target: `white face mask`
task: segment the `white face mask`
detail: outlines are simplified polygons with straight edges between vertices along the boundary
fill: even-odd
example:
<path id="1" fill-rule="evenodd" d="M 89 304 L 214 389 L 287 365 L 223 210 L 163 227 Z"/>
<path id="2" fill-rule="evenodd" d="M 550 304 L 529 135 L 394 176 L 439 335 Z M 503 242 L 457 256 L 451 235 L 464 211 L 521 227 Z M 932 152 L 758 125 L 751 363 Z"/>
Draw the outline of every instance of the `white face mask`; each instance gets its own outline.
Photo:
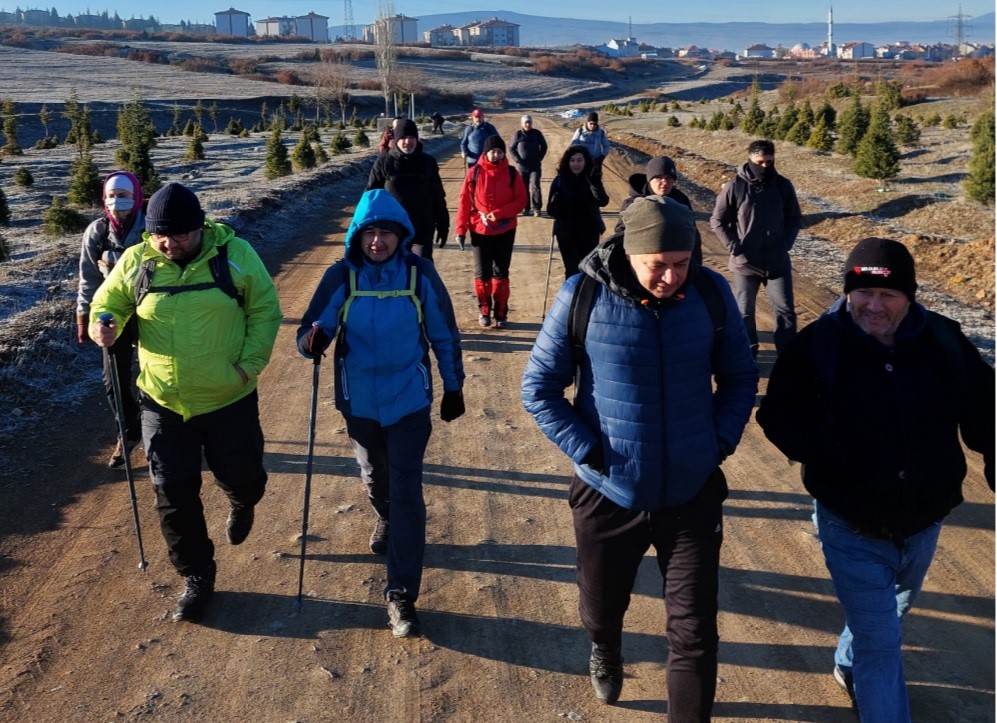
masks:
<path id="1" fill-rule="evenodd" d="M 130 198 L 120 197 L 114 197 L 106 199 L 105 204 L 107 209 L 112 212 L 119 212 L 126 213 L 132 210 L 134 204 L 134 200 Z"/>

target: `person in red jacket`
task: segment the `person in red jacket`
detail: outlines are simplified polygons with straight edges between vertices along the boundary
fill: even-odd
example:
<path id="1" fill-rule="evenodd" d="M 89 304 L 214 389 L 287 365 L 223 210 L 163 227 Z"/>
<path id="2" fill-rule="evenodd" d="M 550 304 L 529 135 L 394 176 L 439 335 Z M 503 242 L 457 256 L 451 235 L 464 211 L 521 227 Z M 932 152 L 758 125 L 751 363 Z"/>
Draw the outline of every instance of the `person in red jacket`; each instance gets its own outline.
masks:
<path id="1" fill-rule="evenodd" d="M 494 135 L 485 140 L 482 154 L 475 165 L 468 169 L 459 194 L 456 227 L 456 240 L 463 250 L 466 233 L 470 232 L 475 264 L 475 291 L 480 309 L 479 326 L 486 327 L 491 326 L 493 313 L 496 328 L 506 328 L 510 293 L 509 272 L 518 216 L 526 208 L 527 199 L 525 186 L 519 173 L 507 161 L 505 144 L 500 136 Z"/>

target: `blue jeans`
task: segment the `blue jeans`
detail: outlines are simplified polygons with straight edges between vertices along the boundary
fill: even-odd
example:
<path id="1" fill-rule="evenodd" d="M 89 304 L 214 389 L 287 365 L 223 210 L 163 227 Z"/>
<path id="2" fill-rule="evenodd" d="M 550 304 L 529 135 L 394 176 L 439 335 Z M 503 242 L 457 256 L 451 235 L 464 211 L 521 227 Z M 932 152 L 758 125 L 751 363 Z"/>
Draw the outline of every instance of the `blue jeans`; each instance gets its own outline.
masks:
<path id="1" fill-rule="evenodd" d="M 820 539 L 826 562 L 837 596 L 845 611 L 846 621 L 835 655 L 835 664 L 853 673 L 855 699 L 862 723 L 909 722 L 910 713 L 901 655 L 901 620 L 914 603 L 934 554 L 941 527 L 940 521 L 905 539 L 900 547 L 890 540 L 876 539 L 860 534 L 846 521 L 818 502 L 816 508 Z"/>
<path id="2" fill-rule="evenodd" d="M 423 459 L 431 431 L 430 410 L 428 406 L 390 425 L 382 425 L 375 420 L 345 415 L 347 429 L 370 501 L 379 517 L 389 522 L 386 596 L 389 591 L 402 593 L 403 597 L 412 602 L 417 600 L 420 591 L 425 545 L 426 511 L 423 493 Z"/>
<path id="3" fill-rule="evenodd" d="M 756 323 L 756 301 L 759 289 L 764 283 L 766 296 L 770 303 L 775 320 L 774 343 L 778 354 L 796 334 L 797 326 L 791 270 L 787 270 L 783 275 L 777 278 L 769 278 L 753 274 L 733 273 L 733 289 L 736 302 L 744 323 L 753 355 L 757 357 L 759 345 Z"/>

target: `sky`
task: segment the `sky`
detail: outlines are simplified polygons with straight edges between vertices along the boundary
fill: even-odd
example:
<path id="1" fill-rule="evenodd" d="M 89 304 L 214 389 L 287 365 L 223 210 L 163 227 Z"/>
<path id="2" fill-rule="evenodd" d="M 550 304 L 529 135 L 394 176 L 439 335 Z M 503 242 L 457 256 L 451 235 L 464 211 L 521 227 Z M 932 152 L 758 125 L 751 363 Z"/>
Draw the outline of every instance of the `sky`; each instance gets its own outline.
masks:
<path id="1" fill-rule="evenodd" d="M 62 14 L 117 12 L 121 18 L 155 15 L 159 21 L 169 23 L 184 20 L 214 23 L 214 13 L 234 7 L 250 14 L 253 20 L 276 15 L 306 14 L 311 11 L 328 16 L 330 25 L 342 25 L 344 15 L 344 1 L 322 2 L 315 0 L 219 0 L 212 5 L 199 0 L 174 0 L 168 3 L 150 4 L 131 0 L 0 0 L 0 9 L 11 11 L 17 8 L 55 8 Z M 827 0 L 763 0 L 759 3 L 740 0 L 708 0 L 699 3 L 660 0 L 656 3 L 649 2 L 633 3 L 625 10 L 634 24 L 670 22 L 757 22 L 776 23 L 825 22 L 827 14 Z M 411 17 L 457 12 L 486 11 L 501 15 L 502 11 L 544 16 L 625 22 L 629 19 L 612 0 L 549 0 L 545 3 L 528 0 L 351 0 L 355 24 L 368 24 L 373 20 L 382 4 Z M 833 2 L 835 22 L 938 21 L 960 14 L 972 17 L 994 11 L 994 0 L 954 0 L 947 2 L 934 0 L 837 0 Z"/>

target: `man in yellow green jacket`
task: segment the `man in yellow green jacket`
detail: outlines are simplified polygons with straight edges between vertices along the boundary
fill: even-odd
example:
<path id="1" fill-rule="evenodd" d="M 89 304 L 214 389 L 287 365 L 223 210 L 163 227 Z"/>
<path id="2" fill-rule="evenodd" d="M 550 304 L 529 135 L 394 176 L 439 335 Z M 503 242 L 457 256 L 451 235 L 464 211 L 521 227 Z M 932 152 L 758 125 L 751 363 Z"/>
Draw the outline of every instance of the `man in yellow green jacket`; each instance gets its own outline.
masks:
<path id="1" fill-rule="evenodd" d="M 263 436 L 258 414 L 257 378 L 269 360 L 282 317 L 274 283 L 254 249 L 228 226 L 206 219 L 195 193 L 174 182 L 157 191 L 149 200 L 143 243 L 129 248 L 91 300 L 89 336 L 102 347 L 109 347 L 132 315 L 137 316 L 140 400 L 143 436 L 162 529 L 174 567 L 186 581 L 173 620 L 195 620 L 202 615 L 214 591 L 216 569 L 200 496 L 202 452 L 217 482 L 231 502 L 226 534 L 231 545 L 243 543 L 252 528 L 255 506 L 263 497 L 267 476 L 263 463 Z M 105 313 L 114 317 L 108 324 L 99 319 Z"/>

